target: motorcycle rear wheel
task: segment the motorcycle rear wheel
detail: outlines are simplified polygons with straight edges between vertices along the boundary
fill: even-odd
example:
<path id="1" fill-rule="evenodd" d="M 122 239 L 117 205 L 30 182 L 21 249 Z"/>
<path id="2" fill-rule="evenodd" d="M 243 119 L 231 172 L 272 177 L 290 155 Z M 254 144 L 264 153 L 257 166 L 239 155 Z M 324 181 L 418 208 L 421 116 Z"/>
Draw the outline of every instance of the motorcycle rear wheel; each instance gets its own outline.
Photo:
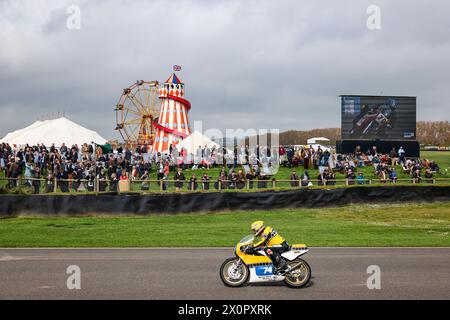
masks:
<path id="1" fill-rule="evenodd" d="M 294 266 L 300 263 L 302 264 L 290 273 L 286 274 L 284 281 L 287 286 L 294 288 L 301 288 L 305 286 L 310 280 L 311 276 L 311 269 L 308 263 L 304 260 L 300 258 L 295 259 L 295 260 L 288 262 L 288 266 Z"/>
<path id="2" fill-rule="evenodd" d="M 237 267 L 237 264 L 240 258 L 227 258 L 223 263 L 220 269 L 220 275 L 221 279 L 226 286 L 233 287 L 237 287 L 241 286 L 247 282 L 249 275 L 249 270 L 247 266 L 242 262 L 240 267 Z"/>

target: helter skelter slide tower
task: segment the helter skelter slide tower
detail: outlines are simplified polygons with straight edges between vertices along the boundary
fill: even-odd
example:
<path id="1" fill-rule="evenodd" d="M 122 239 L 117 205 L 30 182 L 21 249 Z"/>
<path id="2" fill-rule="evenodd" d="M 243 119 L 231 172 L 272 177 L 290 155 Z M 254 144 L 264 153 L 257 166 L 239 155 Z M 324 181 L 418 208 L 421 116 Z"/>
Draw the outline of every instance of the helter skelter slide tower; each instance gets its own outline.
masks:
<path id="1" fill-rule="evenodd" d="M 184 98 L 185 94 L 184 85 L 174 72 L 159 90 L 159 98 L 161 102 L 161 105 L 159 117 L 154 122 L 154 127 L 156 128 L 156 132 L 152 151 L 164 153 L 169 152 L 170 144 L 174 147 L 187 136 L 191 134 L 191 126 L 189 120 L 188 113 L 191 107 L 190 102 Z"/>

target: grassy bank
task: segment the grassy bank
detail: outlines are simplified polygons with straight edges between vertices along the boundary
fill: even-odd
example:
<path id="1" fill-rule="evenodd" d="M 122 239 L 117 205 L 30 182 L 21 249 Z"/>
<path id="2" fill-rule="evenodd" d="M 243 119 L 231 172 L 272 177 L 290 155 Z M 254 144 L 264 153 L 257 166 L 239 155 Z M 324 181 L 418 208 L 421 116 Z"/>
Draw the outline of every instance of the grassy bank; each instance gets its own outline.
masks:
<path id="1" fill-rule="evenodd" d="M 374 205 L 353 205 L 336 208 L 306 209 L 242 212 L 143 217 L 56 217 L 52 218 L 26 217 L 0 219 L 0 247 L 113 247 L 232 246 L 249 232 L 249 226 L 252 221 L 262 219 L 272 226 L 288 239 L 289 243 L 305 243 L 310 246 L 450 246 L 450 202 L 421 204 L 417 203 Z"/>

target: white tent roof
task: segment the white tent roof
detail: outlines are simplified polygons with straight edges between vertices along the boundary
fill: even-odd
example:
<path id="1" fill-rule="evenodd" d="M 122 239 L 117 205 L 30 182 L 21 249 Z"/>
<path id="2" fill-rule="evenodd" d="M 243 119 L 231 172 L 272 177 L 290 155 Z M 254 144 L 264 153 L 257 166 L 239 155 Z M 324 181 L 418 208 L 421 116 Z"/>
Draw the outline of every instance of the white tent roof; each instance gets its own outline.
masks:
<path id="1" fill-rule="evenodd" d="M 327 138 L 323 137 L 315 137 L 307 139 L 307 144 L 313 144 L 317 142 L 318 141 L 331 141 Z"/>
<path id="2" fill-rule="evenodd" d="M 11 132 L 10 132 L 2 139 L 0 139 L 0 142 L 7 141 L 11 139 L 16 136 L 20 135 L 20 133 L 33 128 L 41 124 L 43 122 L 41 121 L 37 121 L 24 128 Z"/>
<path id="3" fill-rule="evenodd" d="M 219 149 L 220 145 L 214 142 L 210 139 L 201 133 L 197 131 L 195 131 L 175 146 L 180 152 L 181 148 L 182 148 L 186 149 L 188 153 L 190 153 L 195 154 L 198 147 L 199 146 L 204 147 L 205 145 L 211 148 L 214 146 Z"/>
<path id="4" fill-rule="evenodd" d="M 48 147 L 54 143 L 58 148 L 64 143 L 69 147 L 75 144 L 80 145 L 86 143 L 90 144 L 92 141 L 98 144 L 105 144 L 107 141 L 96 132 L 85 128 L 64 117 L 51 120 L 37 121 L 29 126 L 7 134 L 0 142 L 6 142 L 10 144 L 23 145 L 27 144 L 31 145 L 35 145 L 43 143 Z"/>

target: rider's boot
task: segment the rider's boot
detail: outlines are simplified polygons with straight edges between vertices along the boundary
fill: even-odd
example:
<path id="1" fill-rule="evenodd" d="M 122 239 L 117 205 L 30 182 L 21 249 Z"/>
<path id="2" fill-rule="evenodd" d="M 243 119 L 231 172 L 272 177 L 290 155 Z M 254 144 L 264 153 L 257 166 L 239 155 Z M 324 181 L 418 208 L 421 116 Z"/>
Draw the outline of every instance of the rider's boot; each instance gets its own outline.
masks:
<path id="1" fill-rule="evenodd" d="M 282 258 L 281 258 L 279 263 L 277 267 L 276 268 L 276 274 L 279 275 L 284 275 L 284 274 L 287 270 L 287 266 L 288 268 L 286 261 Z"/>

